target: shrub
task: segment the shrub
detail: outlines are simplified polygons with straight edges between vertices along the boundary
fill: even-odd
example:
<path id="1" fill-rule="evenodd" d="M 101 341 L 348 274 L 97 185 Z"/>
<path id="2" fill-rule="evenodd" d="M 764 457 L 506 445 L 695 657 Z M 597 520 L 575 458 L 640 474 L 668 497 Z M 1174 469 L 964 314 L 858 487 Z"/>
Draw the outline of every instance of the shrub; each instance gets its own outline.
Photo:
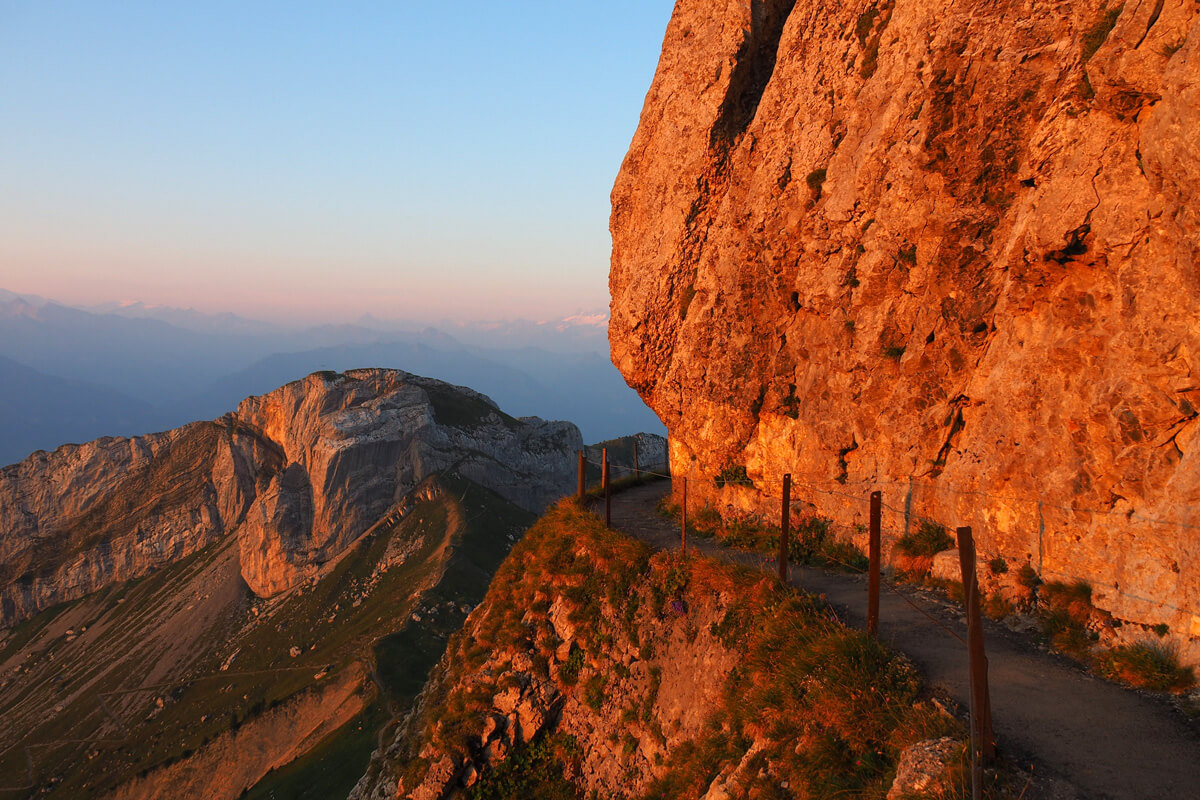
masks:
<path id="1" fill-rule="evenodd" d="M 607 682 L 607 678 L 601 674 L 597 674 L 588 680 L 585 689 L 585 702 L 594 711 L 599 712 L 602 708 L 605 696 L 605 690 Z"/>
<path id="2" fill-rule="evenodd" d="M 1018 571 L 1017 576 L 1017 580 L 1020 585 L 1030 590 L 1035 590 L 1040 586 L 1042 582 L 1038 574 L 1031 564 L 1025 563 Z"/>
<path id="3" fill-rule="evenodd" d="M 1043 584 L 1040 594 L 1041 608 L 1040 615 L 1044 631 L 1054 646 L 1070 654 L 1087 659 L 1088 652 L 1098 636 L 1086 629 L 1094 610 L 1092 602 L 1092 587 L 1084 581 L 1077 581 L 1071 584 L 1055 581 Z"/>
<path id="4" fill-rule="evenodd" d="M 1180 667 L 1178 653 L 1175 647 L 1161 642 L 1139 642 L 1133 644 L 1121 646 L 1105 654 L 1101 659 L 1100 670 L 1106 677 L 1134 687 L 1159 691 L 1182 692 L 1191 689 L 1195 684 L 1195 676 L 1193 667 Z"/>
<path id="5" fill-rule="evenodd" d="M 996 593 L 989 596 L 986 600 L 984 610 L 988 617 L 995 620 L 1001 620 L 1013 614 L 1015 610 L 1011 602 L 1000 594 Z"/>
<path id="6" fill-rule="evenodd" d="M 752 485 L 744 465 L 731 465 L 722 470 L 715 478 L 714 481 L 718 489 L 724 488 L 727 485 L 738 485 L 747 486 Z"/>
<path id="7" fill-rule="evenodd" d="M 1000 556 L 996 556 L 989 561 L 989 568 L 993 575 L 1000 575 L 1008 572 L 1008 566 L 1006 560 Z"/>
<path id="8" fill-rule="evenodd" d="M 567 659 L 559 671 L 559 677 L 563 684 L 570 686 L 575 684 L 578 680 L 580 672 L 584 664 L 584 658 L 583 651 L 577 645 L 573 644 L 571 648 Z"/>
<path id="9" fill-rule="evenodd" d="M 955 546 L 955 542 L 949 535 L 945 527 L 932 521 L 922 520 L 915 531 L 906 534 L 899 539 L 896 544 L 896 549 L 905 555 L 912 557 L 930 557 L 945 550 L 951 549 Z"/>

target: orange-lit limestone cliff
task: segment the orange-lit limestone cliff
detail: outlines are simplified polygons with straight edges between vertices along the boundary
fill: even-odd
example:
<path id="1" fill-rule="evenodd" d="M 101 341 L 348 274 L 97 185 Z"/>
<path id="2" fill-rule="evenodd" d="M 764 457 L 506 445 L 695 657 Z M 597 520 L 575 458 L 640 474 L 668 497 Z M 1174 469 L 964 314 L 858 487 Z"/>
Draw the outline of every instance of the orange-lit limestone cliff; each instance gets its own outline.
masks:
<path id="1" fill-rule="evenodd" d="M 891 508 L 884 528 L 893 538 L 920 515 L 974 528 L 984 556 L 1031 564 L 1048 579 L 1090 581 L 1097 604 L 1127 622 L 1167 625 L 1193 661 L 1200 656 L 1200 435 L 1200 4 L 1193 0 L 1057 3 L 1003 2 L 760 2 L 679 0 L 638 130 L 612 193 L 612 360 L 670 428 L 672 469 L 692 478 L 691 496 L 727 511 L 777 512 L 781 475 L 797 476 L 797 504 L 847 524 L 865 522 L 867 492 L 879 487 Z M 742 466 L 754 485 L 717 488 L 711 477 Z"/>
<path id="2" fill-rule="evenodd" d="M 56 603 L 74 599 L 116 581 L 132 579 L 198 551 L 224 535 L 237 533 L 242 577 L 259 597 L 273 596 L 312 575 L 379 521 L 404 514 L 406 496 L 428 476 L 448 468 L 530 510 L 538 511 L 571 488 L 581 436 L 573 424 L 506 416 L 489 399 L 471 390 L 393 370 L 357 370 L 344 374 L 318 373 L 242 403 L 237 412 L 214 422 L 195 423 L 169 432 L 130 439 L 109 438 L 39 453 L 0 471 L 0 627 L 6 627 Z"/>

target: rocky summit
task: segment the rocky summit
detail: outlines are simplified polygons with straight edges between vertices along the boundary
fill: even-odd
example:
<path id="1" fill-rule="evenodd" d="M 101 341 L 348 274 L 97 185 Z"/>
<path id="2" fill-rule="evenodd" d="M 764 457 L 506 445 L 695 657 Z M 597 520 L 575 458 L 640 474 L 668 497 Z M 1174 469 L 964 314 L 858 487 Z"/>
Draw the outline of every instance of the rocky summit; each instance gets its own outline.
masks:
<path id="1" fill-rule="evenodd" d="M 449 470 L 533 512 L 571 488 L 581 436 L 573 424 L 507 416 L 478 392 L 398 371 L 373 369 L 311 375 L 263 396 L 245 399 L 236 411 L 212 422 L 198 422 L 168 432 L 129 439 L 108 438 L 36 454 L 0 471 L 0 627 L 7 627 L 44 609 L 180 560 L 228 535 L 236 536 L 241 576 L 258 597 L 273 597 L 312 576 L 375 525 L 403 515 L 407 496 L 430 475 Z"/>
<path id="2" fill-rule="evenodd" d="M 1200 281 L 1200 6 L 1180 0 L 1135 3 L 915 2 L 796 3 L 791 0 L 712 3 L 679 0 L 671 19 L 656 76 L 612 195 L 612 360 L 670 428 L 672 473 L 691 478 L 691 495 L 728 513 L 777 513 L 780 478 L 793 473 L 804 507 L 849 526 L 865 522 L 868 492 L 882 490 L 891 540 L 926 518 L 948 526 L 972 525 L 984 559 L 1035 570 L 1045 580 L 1089 582 L 1096 602 L 1140 636 L 1152 625 L 1200 657 L 1200 375 L 1198 371 Z"/>

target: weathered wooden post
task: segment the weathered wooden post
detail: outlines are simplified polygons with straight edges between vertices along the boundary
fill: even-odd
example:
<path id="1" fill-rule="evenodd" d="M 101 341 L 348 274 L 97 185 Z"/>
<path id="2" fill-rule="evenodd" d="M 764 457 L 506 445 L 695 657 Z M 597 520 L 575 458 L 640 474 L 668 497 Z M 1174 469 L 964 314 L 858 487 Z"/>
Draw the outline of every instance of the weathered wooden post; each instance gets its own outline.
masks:
<path id="1" fill-rule="evenodd" d="M 976 553 L 971 527 L 958 527 L 957 534 L 960 564 L 968 624 L 968 643 L 970 662 L 972 774 L 976 793 L 982 784 L 982 766 L 995 758 L 995 746 L 992 727 L 988 681 L 988 665 L 985 652 L 976 566 Z"/>
<path id="2" fill-rule="evenodd" d="M 778 569 L 778 576 L 781 583 L 786 584 L 788 577 L 788 548 L 790 537 L 791 475 L 786 473 L 783 477 L 780 534 L 777 557 Z"/>
<path id="3" fill-rule="evenodd" d="M 686 535 L 687 513 L 687 477 L 685 476 L 682 480 L 681 528 L 681 550 L 683 555 L 686 555 Z"/>
<path id="4" fill-rule="evenodd" d="M 867 631 L 872 637 L 878 634 L 881 574 L 881 492 L 875 491 L 870 494 L 869 528 L 869 565 L 868 588 L 868 612 Z"/>
<path id="5" fill-rule="evenodd" d="M 586 460 L 584 450 L 578 450 L 578 469 L 577 492 L 577 496 L 580 503 L 585 502 L 586 488 Z"/>
<path id="6" fill-rule="evenodd" d="M 636 437 L 633 442 L 633 470 L 635 483 L 640 481 L 640 470 L 638 444 Z"/>
<path id="7" fill-rule="evenodd" d="M 606 527 L 611 528 L 611 498 L 610 475 L 607 448 L 604 448 L 602 452 L 602 482 L 605 501 L 605 517 Z"/>

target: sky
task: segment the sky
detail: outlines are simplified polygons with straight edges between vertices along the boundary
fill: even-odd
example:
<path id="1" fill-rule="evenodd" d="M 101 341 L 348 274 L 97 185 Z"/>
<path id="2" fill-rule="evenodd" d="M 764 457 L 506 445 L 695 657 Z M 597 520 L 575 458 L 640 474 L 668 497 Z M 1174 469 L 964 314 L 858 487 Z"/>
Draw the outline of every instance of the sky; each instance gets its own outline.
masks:
<path id="1" fill-rule="evenodd" d="M 382 318 L 543 319 L 607 307 L 609 192 L 638 120 L 673 4 L 670 0 L 607 0 L 603 3 L 461 2 L 69 2 L 0 0 L 0 288 L 81 304 L 126 300 L 283 320 L 335 321 L 371 314 Z"/>

